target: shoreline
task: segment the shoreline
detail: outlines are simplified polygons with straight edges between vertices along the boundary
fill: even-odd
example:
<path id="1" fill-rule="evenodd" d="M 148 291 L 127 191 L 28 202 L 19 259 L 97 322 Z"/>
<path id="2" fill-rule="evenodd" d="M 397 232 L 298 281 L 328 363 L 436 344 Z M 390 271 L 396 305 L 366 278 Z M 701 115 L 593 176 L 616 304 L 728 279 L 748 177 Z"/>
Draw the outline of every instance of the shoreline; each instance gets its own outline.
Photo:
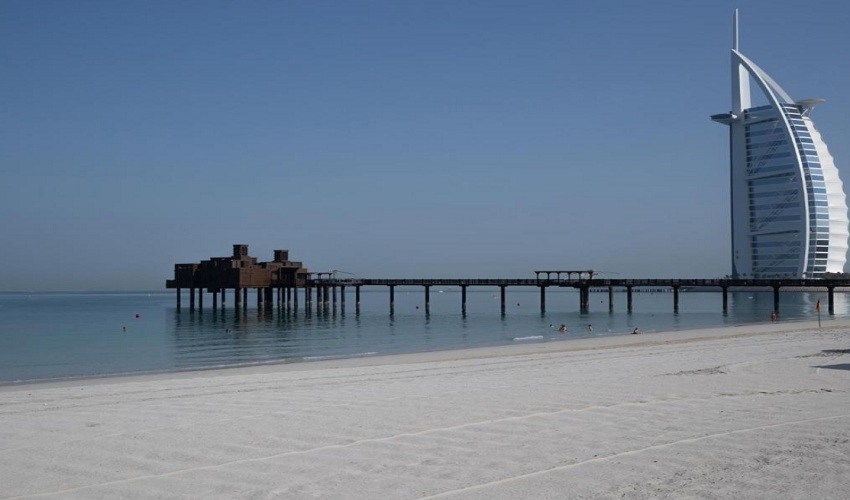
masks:
<path id="1" fill-rule="evenodd" d="M 516 308 L 500 317 L 496 297 L 483 292 L 467 317 L 456 313 L 460 298 L 435 293 L 430 314 L 422 310 L 420 292 L 400 293 L 396 313 L 388 318 L 383 310 L 384 293 L 363 303 L 369 304 L 361 314 L 339 308 L 336 314 L 308 315 L 300 309 L 274 310 L 272 315 L 249 307 L 247 315 L 216 314 L 209 311 L 176 311 L 172 306 L 173 296 L 143 297 L 115 299 L 110 297 L 33 300 L 23 297 L 0 304 L 9 314 L 4 316 L 2 345 L 0 386 L 83 380 L 106 377 L 120 377 L 284 363 L 293 364 L 348 357 L 379 357 L 400 353 L 539 342 L 572 341 L 589 336 L 628 335 L 636 325 L 644 332 L 670 331 L 767 323 L 771 304 L 745 296 L 740 301 L 732 300 L 728 313 L 721 313 L 720 297 L 684 297 L 680 312 L 671 309 L 670 297 L 654 294 L 636 298 L 634 313 L 623 311 L 626 302 L 616 299 L 614 311 L 605 311 L 604 296 L 587 316 L 571 309 L 576 304 L 570 297 L 550 297 L 550 312 L 542 315 L 537 309 L 537 294 L 516 298 Z M 814 319 L 814 296 L 809 300 L 802 295 L 784 301 L 782 322 Z M 838 303 L 836 319 L 850 318 L 850 299 Z M 556 332 L 560 322 L 570 327 L 566 336 Z M 594 324 L 595 332 L 585 331 L 588 323 Z"/>
<path id="2" fill-rule="evenodd" d="M 757 323 L 667 331 L 643 332 L 638 335 L 624 334 L 569 338 L 492 346 L 359 356 L 345 356 L 329 359 L 286 361 L 279 361 L 165 371 L 123 373 L 51 379 L 0 382 L 0 393 L 19 389 L 23 390 L 33 387 L 67 387 L 127 382 L 193 378 L 207 376 L 224 376 L 236 374 L 254 374 L 327 369 L 393 365 L 398 364 L 453 361 L 510 356 L 521 356 L 546 353 L 558 353 L 627 347 L 651 346 L 660 343 L 684 343 L 705 340 L 763 335 L 791 329 L 795 331 L 818 330 L 818 321 L 796 321 Z M 835 318 L 819 329 L 850 328 L 850 318 Z"/>

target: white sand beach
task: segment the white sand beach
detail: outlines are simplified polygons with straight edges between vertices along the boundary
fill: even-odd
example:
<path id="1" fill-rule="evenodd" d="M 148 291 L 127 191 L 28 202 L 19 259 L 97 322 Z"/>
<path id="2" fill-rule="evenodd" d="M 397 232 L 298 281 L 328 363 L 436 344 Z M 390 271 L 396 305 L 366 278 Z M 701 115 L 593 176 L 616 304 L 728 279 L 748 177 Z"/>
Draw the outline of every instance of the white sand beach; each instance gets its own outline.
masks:
<path id="1" fill-rule="evenodd" d="M 136 377 L 123 377 L 0 388 L 0 498 L 118 499 L 272 499 L 445 499 L 592 498 L 845 499 L 850 493 L 850 322 L 828 321 L 820 330 L 816 323 L 776 324 L 531 344 L 497 348 Z"/>

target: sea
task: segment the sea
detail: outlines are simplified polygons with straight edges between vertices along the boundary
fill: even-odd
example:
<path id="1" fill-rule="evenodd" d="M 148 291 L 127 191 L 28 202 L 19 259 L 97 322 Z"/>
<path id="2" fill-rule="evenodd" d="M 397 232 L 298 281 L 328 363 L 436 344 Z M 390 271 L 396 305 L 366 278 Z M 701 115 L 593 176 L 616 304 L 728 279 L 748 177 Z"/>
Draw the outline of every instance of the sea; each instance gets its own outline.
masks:
<path id="1" fill-rule="evenodd" d="M 303 295 L 297 305 L 260 307 L 249 297 L 247 310 L 234 311 L 231 296 L 224 310 L 213 310 L 211 296 L 206 296 L 204 310 L 190 310 L 186 292 L 178 309 L 174 291 L 39 293 L 0 293 L 0 385 L 120 375 L 171 372 L 276 363 L 307 363 L 311 361 L 530 343 L 563 342 L 582 338 L 631 334 L 635 328 L 644 333 L 771 322 L 773 291 L 730 291 L 727 310 L 723 312 L 721 292 L 680 292 L 678 310 L 674 312 L 672 292 L 634 290 L 632 311 L 628 312 L 625 292 L 615 292 L 611 309 L 607 291 L 591 292 L 589 312 L 579 312 L 579 295 L 574 289 L 547 289 L 545 313 L 541 311 L 539 289 L 508 288 L 504 314 L 497 289 L 468 288 L 466 312 L 462 312 L 460 287 L 432 288 L 428 308 L 422 287 L 397 287 L 392 311 L 387 288 L 362 289 L 359 308 L 349 287 L 345 298 L 320 310 L 306 310 Z M 850 315 L 850 294 L 835 293 L 834 317 L 828 314 L 826 292 L 780 292 L 780 321 L 821 320 L 825 323 Z M 558 332 L 563 323 L 568 331 Z"/>

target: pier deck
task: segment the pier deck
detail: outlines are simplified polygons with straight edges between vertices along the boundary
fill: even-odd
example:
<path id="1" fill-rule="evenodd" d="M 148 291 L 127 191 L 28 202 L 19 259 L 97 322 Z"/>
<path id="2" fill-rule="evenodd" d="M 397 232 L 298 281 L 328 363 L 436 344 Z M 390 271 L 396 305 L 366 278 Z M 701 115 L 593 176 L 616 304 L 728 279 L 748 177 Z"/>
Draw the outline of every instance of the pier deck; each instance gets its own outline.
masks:
<path id="1" fill-rule="evenodd" d="M 728 309 L 728 291 L 737 289 L 764 288 L 773 290 L 775 314 L 779 312 L 779 293 L 782 288 L 807 291 L 827 290 L 828 314 L 834 314 L 834 291 L 850 287 L 850 278 L 820 279 L 642 278 L 598 278 L 598 272 L 591 270 L 537 270 L 534 278 L 359 278 L 353 277 L 339 278 L 336 271 L 310 273 L 300 262 L 290 261 L 287 250 L 275 250 L 275 259 L 270 262 L 259 262 L 248 254 L 248 245 L 233 245 L 233 256 L 215 258 L 196 264 L 175 264 L 175 278 L 166 282 L 166 288 L 177 289 L 177 308 L 181 307 L 181 289 L 190 290 L 190 309 L 195 309 L 195 295 L 197 290 L 199 308 L 203 308 L 203 289 L 213 294 L 213 309 L 218 307 L 217 296 L 221 293 L 221 308 L 225 307 L 225 291 L 233 289 L 235 308 L 247 308 L 247 293 L 249 288 L 256 289 L 258 308 L 275 302 L 274 293 L 277 289 L 277 304 L 298 305 L 298 291 L 302 291 L 306 310 L 312 310 L 314 294 L 317 310 L 331 303 L 336 304 L 338 288 L 344 306 L 346 287 L 354 287 L 357 312 L 359 311 L 361 287 L 387 286 L 390 293 L 390 313 L 394 308 L 394 293 L 397 286 L 420 286 L 424 288 L 426 313 L 430 306 L 430 288 L 434 286 L 456 286 L 461 288 L 461 311 L 466 312 L 468 287 L 499 287 L 502 313 L 506 311 L 506 288 L 511 287 L 539 287 L 541 313 L 546 310 L 546 291 L 550 286 L 578 289 L 580 312 L 589 312 L 589 295 L 591 290 L 607 289 L 609 296 L 609 310 L 613 311 L 613 296 L 615 289 L 626 289 L 628 311 L 632 312 L 632 293 L 634 289 L 671 289 L 673 296 L 673 310 L 678 311 L 680 289 L 718 289 L 722 292 L 724 312 Z"/>

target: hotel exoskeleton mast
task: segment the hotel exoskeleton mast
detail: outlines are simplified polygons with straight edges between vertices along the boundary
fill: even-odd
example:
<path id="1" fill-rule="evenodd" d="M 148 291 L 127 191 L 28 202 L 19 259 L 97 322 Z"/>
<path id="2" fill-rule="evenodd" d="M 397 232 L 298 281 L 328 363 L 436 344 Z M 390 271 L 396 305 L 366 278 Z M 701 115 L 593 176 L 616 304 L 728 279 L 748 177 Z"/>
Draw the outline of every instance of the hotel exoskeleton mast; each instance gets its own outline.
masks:
<path id="1" fill-rule="evenodd" d="M 737 10 L 734 19 L 732 58 L 732 112 L 711 116 L 712 120 L 728 125 L 730 130 L 731 205 L 732 243 L 732 278 L 818 278 L 827 273 L 843 273 L 848 251 L 848 208 L 842 182 L 832 157 L 809 115 L 813 107 L 824 101 L 820 99 L 794 100 L 767 74 L 738 50 Z M 752 107 L 750 92 L 750 77 L 768 100 L 768 105 Z"/>

